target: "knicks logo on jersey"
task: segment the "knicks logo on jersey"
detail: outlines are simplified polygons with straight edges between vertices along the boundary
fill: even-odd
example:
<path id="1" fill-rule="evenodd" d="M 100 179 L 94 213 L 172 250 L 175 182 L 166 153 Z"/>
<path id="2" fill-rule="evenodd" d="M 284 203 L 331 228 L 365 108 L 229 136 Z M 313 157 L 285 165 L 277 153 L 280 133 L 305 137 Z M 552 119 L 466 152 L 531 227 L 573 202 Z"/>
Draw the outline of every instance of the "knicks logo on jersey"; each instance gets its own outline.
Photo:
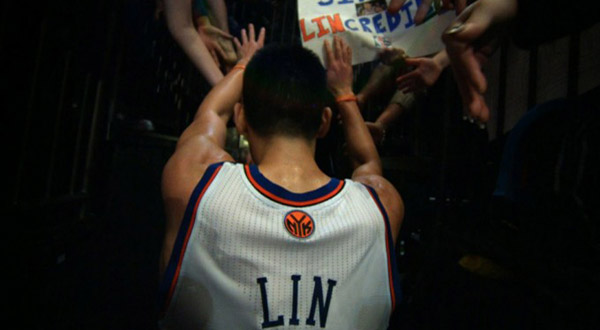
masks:
<path id="1" fill-rule="evenodd" d="M 284 223 L 285 227 L 289 233 L 295 237 L 300 238 L 306 238 L 310 236 L 314 231 L 315 226 L 314 221 L 311 216 L 307 213 L 303 211 L 299 210 L 295 210 L 287 213 L 284 218 Z"/>

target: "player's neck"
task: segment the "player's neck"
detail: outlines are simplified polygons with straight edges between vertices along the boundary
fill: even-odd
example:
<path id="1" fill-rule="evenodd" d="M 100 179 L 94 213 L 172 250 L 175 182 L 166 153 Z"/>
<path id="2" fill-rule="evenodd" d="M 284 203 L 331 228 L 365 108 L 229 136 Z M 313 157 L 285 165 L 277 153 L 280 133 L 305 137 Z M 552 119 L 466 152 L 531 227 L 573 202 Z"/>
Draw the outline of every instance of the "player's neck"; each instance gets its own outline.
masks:
<path id="1" fill-rule="evenodd" d="M 273 137 L 251 142 L 252 154 L 253 159 L 258 166 L 260 171 L 266 178 L 279 185 L 293 192 L 307 192 L 318 188 L 328 183 L 330 178 L 321 171 L 316 163 L 314 156 L 316 145 L 315 141 L 307 141 L 301 138 L 276 137 Z"/>

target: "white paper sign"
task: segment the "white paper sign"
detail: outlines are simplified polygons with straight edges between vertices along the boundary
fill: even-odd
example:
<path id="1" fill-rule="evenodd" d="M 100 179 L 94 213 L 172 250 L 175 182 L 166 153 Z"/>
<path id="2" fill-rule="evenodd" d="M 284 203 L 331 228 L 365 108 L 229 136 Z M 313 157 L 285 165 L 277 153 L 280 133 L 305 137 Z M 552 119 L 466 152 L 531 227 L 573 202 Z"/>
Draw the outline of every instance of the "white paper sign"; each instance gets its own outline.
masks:
<path id="1" fill-rule="evenodd" d="M 441 36 L 445 28 L 452 22 L 455 17 L 454 11 L 449 11 L 439 16 L 431 9 L 425 22 L 419 26 L 415 25 L 413 18 L 421 0 L 407 0 L 397 14 L 392 15 L 387 12 L 387 0 L 298 0 L 298 12 L 300 32 L 303 46 L 314 51 L 324 64 L 324 56 L 323 44 L 324 40 L 332 40 L 334 35 L 344 38 L 353 50 L 353 64 L 357 64 L 376 60 L 381 49 L 387 47 L 402 48 L 409 57 L 418 57 L 432 54 L 442 50 L 444 46 L 441 40 Z"/>

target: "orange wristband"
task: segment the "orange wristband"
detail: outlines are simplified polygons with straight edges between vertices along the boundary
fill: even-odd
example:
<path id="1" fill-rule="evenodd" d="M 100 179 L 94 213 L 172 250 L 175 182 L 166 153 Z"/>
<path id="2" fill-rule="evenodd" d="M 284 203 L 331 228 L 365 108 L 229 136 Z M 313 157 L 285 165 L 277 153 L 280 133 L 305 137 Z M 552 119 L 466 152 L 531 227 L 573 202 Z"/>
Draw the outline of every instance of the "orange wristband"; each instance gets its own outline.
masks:
<path id="1" fill-rule="evenodd" d="M 238 69 L 245 70 L 246 66 L 242 64 L 237 64 L 232 68 L 234 69 Z"/>
<path id="2" fill-rule="evenodd" d="M 352 94 L 345 94 L 347 95 L 342 95 L 335 98 L 337 99 L 335 99 L 337 103 L 345 102 L 350 101 L 357 101 L 357 99 L 356 95 Z"/>

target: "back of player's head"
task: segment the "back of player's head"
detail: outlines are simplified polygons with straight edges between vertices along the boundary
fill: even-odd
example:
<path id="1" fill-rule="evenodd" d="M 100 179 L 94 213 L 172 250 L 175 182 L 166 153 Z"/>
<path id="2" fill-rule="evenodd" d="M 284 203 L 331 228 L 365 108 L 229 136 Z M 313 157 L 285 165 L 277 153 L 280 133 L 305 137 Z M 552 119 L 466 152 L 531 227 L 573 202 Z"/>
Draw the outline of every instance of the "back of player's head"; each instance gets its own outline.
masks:
<path id="1" fill-rule="evenodd" d="M 258 134 L 262 136 L 283 135 L 311 139 L 315 137 L 321 124 L 321 115 L 330 95 L 327 89 L 326 76 L 326 71 L 317 57 L 313 52 L 300 46 L 290 46 L 268 45 L 256 53 L 248 64 L 244 74 L 243 91 L 243 99 L 246 120 L 250 127 Z"/>

